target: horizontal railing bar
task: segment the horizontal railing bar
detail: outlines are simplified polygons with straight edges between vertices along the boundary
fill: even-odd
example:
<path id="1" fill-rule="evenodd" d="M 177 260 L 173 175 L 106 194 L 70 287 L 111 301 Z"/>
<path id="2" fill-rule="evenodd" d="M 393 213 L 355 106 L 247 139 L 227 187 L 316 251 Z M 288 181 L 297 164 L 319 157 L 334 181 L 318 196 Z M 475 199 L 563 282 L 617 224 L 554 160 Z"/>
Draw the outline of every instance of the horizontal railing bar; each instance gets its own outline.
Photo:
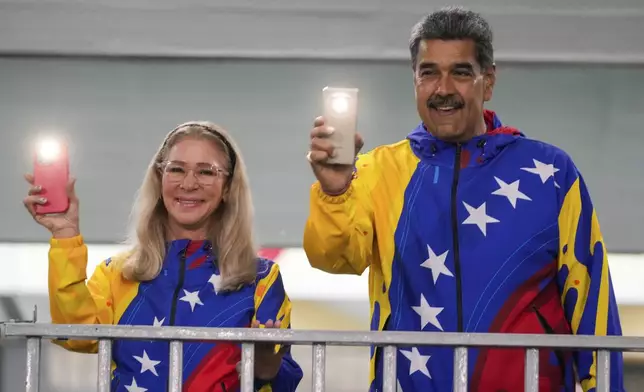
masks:
<path id="1" fill-rule="evenodd" d="M 106 325 L 25 324 L 24 324 L 6 323 L 5 328 L 6 337 L 19 337 L 38 336 L 48 339 L 70 338 L 83 340 L 103 338 L 118 339 L 206 341 L 267 342 L 297 345 L 308 345 L 319 343 L 336 346 L 384 346 L 388 345 L 407 346 L 520 347 L 568 349 L 575 350 L 644 351 L 644 337 L 569 335 L 505 334 L 495 333 L 489 334 L 475 333 L 428 332 L 325 331 L 281 329 L 178 327 L 130 326 Z"/>

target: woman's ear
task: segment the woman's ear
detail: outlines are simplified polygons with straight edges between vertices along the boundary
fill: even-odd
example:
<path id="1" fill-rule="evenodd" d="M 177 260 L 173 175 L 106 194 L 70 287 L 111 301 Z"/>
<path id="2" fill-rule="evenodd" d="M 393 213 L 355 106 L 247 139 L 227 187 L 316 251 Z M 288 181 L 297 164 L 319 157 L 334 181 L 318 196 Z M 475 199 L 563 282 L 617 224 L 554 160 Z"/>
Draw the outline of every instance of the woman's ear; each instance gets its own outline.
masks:
<path id="1" fill-rule="evenodd" d="M 226 184 L 223 189 L 222 194 L 222 198 L 221 202 L 224 203 L 226 202 L 229 196 L 229 190 L 230 188 L 228 184 Z"/>

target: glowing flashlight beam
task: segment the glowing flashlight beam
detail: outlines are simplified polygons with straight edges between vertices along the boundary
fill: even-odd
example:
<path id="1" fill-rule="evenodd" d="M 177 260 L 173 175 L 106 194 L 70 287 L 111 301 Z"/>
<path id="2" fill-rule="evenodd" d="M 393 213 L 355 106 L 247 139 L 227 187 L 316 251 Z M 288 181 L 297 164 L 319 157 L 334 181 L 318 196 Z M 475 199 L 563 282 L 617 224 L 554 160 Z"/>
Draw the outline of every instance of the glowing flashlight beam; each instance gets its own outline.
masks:
<path id="1" fill-rule="evenodd" d="M 343 95 L 337 95 L 332 98 L 332 107 L 334 111 L 341 114 L 347 112 L 349 108 L 349 100 L 347 96 Z"/>
<path id="2" fill-rule="evenodd" d="M 44 161 L 51 161 L 56 159 L 60 155 L 61 151 L 61 144 L 57 140 L 53 139 L 45 139 L 39 142 L 38 149 L 39 158 Z"/>

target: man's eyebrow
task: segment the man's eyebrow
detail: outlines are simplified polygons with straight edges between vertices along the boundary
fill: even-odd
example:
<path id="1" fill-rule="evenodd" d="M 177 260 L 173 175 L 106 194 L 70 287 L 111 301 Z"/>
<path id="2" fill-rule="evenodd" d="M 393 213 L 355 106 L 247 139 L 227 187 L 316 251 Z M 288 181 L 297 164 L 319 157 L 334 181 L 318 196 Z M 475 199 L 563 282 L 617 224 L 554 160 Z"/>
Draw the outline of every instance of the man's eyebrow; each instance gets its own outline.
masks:
<path id="1" fill-rule="evenodd" d="M 463 68 L 471 70 L 475 69 L 474 68 L 474 66 L 469 62 L 460 62 L 455 64 L 454 64 L 453 68 Z"/>
<path id="2" fill-rule="evenodd" d="M 472 63 L 468 62 L 459 62 L 452 65 L 450 69 L 463 69 L 474 70 L 474 67 Z M 428 69 L 432 69 L 437 68 L 437 64 L 433 62 L 422 62 L 418 65 L 419 70 Z"/>
<path id="3" fill-rule="evenodd" d="M 418 67 L 420 69 L 427 69 L 436 68 L 437 66 L 437 64 L 432 62 L 421 62 Z"/>

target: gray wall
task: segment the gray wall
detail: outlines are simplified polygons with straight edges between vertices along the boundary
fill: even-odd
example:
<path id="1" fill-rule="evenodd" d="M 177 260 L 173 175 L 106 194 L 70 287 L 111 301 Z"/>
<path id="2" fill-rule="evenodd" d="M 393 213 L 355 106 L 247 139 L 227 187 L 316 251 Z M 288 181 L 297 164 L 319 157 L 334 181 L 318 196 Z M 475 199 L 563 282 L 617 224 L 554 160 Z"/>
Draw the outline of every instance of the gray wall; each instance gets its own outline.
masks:
<path id="1" fill-rule="evenodd" d="M 0 0 L 0 53 L 100 55 L 222 56 L 261 57 L 407 59 L 406 45 L 411 26 L 424 14 L 441 5 L 454 3 L 449 1 L 405 0 L 273 0 L 269 1 L 229 0 Z M 641 38 L 644 21 L 644 2 L 636 0 L 462 0 L 460 4 L 472 6 L 486 15 L 495 28 L 497 52 L 499 60 L 528 61 L 644 62 L 644 42 Z"/>
<path id="2" fill-rule="evenodd" d="M 340 62 L 324 61 L 68 59 L 36 58 L 0 58 L 0 114 L 2 133 L 0 148 L 0 185 L 0 241 L 43 241 L 48 236 L 28 218 L 20 203 L 27 187 L 20 175 L 30 169 L 30 137 L 42 129 L 56 129 L 66 132 L 73 142 L 72 169 L 78 180 L 78 191 L 82 201 L 82 231 L 89 241 L 121 241 L 131 204 L 146 164 L 166 133 L 183 120 L 212 119 L 228 128 L 240 144 L 248 164 L 255 202 L 259 238 L 263 245 L 300 246 L 302 229 L 307 212 L 308 189 L 312 179 L 305 157 L 311 120 L 319 113 L 321 88 L 328 84 L 360 87 L 359 125 L 367 141 L 367 148 L 401 139 L 417 123 L 411 77 L 407 63 Z M 642 160 L 644 112 L 644 68 L 499 64 L 498 84 L 492 104 L 505 122 L 519 127 L 530 136 L 560 145 L 573 156 L 589 183 L 610 251 L 644 251 L 644 209 L 640 206 L 644 196 L 644 164 Z"/>

